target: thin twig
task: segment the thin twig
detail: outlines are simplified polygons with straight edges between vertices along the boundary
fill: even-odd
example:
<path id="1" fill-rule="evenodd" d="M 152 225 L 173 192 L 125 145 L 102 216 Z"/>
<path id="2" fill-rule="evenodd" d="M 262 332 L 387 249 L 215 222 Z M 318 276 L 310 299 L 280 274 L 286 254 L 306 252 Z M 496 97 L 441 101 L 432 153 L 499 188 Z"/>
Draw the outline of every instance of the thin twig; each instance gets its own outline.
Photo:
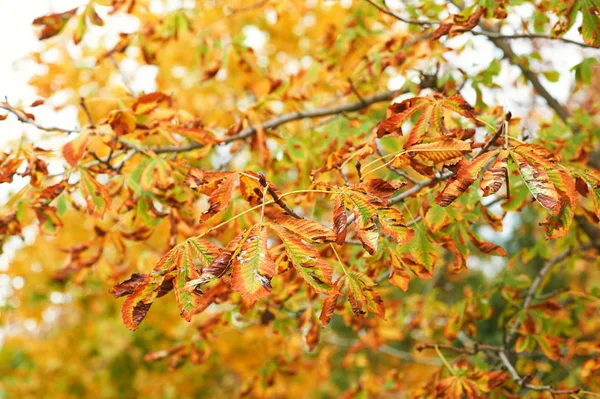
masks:
<path id="1" fill-rule="evenodd" d="M 113 52 L 110 52 L 108 56 L 117 71 L 121 77 L 124 85 L 129 93 L 129 94 L 134 95 L 135 95 L 135 93 L 133 89 L 132 90 L 131 82 L 124 72 L 123 72 L 115 58 Z"/>
<path id="2" fill-rule="evenodd" d="M 579 46 L 585 48 L 589 48 L 597 50 L 600 50 L 598 47 L 581 42 L 576 41 L 561 37 L 554 37 L 546 35 L 540 34 L 527 33 L 523 34 L 515 34 L 505 35 L 495 32 L 485 30 L 481 31 L 470 31 L 471 34 L 485 36 L 491 38 L 503 40 L 522 39 L 526 39 L 533 40 L 537 39 L 548 40 L 560 41 L 565 43 Z"/>
<path id="3" fill-rule="evenodd" d="M 89 123 L 92 128 L 95 128 L 95 124 L 92 117 L 90 112 L 86 104 L 85 99 L 82 95 L 80 98 L 80 104 L 86 115 L 88 119 Z"/>
<path id="4" fill-rule="evenodd" d="M 513 380 L 523 388 L 539 392 L 543 391 L 547 391 L 553 395 L 568 394 L 575 394 L 580 392 L 580 388 L 574 388 L 558 390 L 549 385 L 532 385 L 527 382 L 531 379 L 527 377 L 521 377 L 517 371 L 508 358 L 505 351 L 501 349 L 498 353 L 499 358 L 506 369 L 507 369 Z"/>
<path id="5" fill-rule="evenodd" d="M 567 248 L 553 258 L 549 259 L 536 275 L 531 285 L 528 290 L 523 303 L 522 310 L 524 312 L 528 309 L 535 296 L 538 289 L 544 278 L 550 271 L 553 267 L 564 260 L 573 252 L 573 248 Z M 511 342 L 518 330 L 522 322 L 522 317 L 518 317 L 506 336 L 505 341 L 506 345 Z M 578 249 L 580 250 L 584 250 L 591 247 L 591 244 L 585 244 Z"/>
<path id="6" fill-rule="evenodd" d="M 259 174 L 259 180 L 260 184 L 264 187 L 271 196 L 276 204 L 279 206 L 287 213 L 291 216 L 298 219 L 304 219 L 299 215 L 286 204 L 280 197 L 267 181 L 263 174 Z"/>
<path id="7" fill-rule="evenodd" d="M 528 33 L 518 34 L 500 34 L 502 33 L 487 30 L 476 31 L 472 30 L 468 32 L 474 35 L 486 36 L 491 39 L 505 40 L 520 39 L 536 40 L 537 39 L 559 41 L 569 44 L 576 45 L 585 48 L 599 50 L 598 47 L 584 43 L 561 37 L 557 37 L 541 34 Z M 405 18 L 395 13 L 388 8 L 385 8 L 379 5 L 372 0 L 365 0 L 369 3 L 382 12 L 393 17 L 402 22 L 409 24 L 423 26 L 429 26 L 440 25 L 441 21 L 429 20 L 416 20 Z"/>
<path id="8" fill-rule="evenodd" d="M 474 355 L 482 351 L 499 352 L 503 350 L 503 347 L 485 344 L 474 343 L 471 349 L 466 347 L 461 348 L 450 345 L 438 344 L 422 344 L 417 346 L 416 350 L 420 352 L 427 349 L 435 349 L 436 347 L 440 349 L 450 350 L 460 354 Z"/>
<path id="9" fill-rule="evenodd" d="M 53 126 L 44 126 L 40 124 L 34 120 L 28 117 L 21 111 L 13 107 L 9 104 L 7 99 L 5 103 L 0 103 L 0 108 L 5 110 L 15 115 L 20 122 L 32 125 L 41 130 L 48 131 L 58 131 L 67 133 L 78 132 L 81 130 L 76 128 L 71 129 L 67 129 Z"/>
<path id="10" fill-rule="evenodd" d="M 427 21 L 408 19 L 401 16 L 395 13 L 390 10 L 379 5 L 371 0 L 365 0 L 369 3 L 382 12 L 393 17 L 398 20 L 408 24 L 418 25 L 423 26 L 427 26 L 438 25 L 441 23 L 438 21 Z"/>

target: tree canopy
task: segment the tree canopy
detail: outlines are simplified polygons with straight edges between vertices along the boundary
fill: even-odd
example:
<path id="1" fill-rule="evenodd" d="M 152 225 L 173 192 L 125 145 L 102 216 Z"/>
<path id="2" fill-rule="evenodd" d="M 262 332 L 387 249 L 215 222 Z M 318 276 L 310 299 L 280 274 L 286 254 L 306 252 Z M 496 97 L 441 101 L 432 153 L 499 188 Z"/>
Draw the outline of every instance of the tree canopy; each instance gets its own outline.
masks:
<path id="1" fill-rule="evenodd" d="M 0 238 L 8 267 L 0 273 L 0 375 L 0 398 L 205 398 L 226 397 L 273 398 L 509 398 L 596 397 L 600 391 L 600 67 L 600 4 L 598 0 L 540 1 L 351 1 L 91 0 L 76 8 L 38 17 L 32 22 L 44 47 L 27 58 L 38 70 L 30 82 L 39 97 L 33 102 L 7 98 L 0 103 L 0 120 L 19 120 L 24 134 L 0 153 L 0 189 L 10 194 L 0 209 Z M 76 110 L 77 122 L 39 114 L 41 110 Z"/>

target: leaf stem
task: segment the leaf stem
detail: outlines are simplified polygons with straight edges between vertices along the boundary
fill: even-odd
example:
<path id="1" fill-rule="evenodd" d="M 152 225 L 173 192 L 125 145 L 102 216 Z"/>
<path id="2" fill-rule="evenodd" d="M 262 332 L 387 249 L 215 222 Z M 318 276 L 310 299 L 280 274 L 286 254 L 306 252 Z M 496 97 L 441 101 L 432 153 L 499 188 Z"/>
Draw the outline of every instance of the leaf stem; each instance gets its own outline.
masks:
<path id="1" fill-rule="evenodd" d="M 454 370 L 442 353 L 439 348 L 438 345 L 435 345 L 434 348 L 438 356 L 442 361 L 445 366 L 454 377 L 456 375 Z"/>
<path id="2" fill-rule="evenodd" d="M 348 275 L 348 273 L 342 261 L 333 244 L 331 243 L 330 242 L 330 247 L 331 247 L 340 265 L 343 271 L 346 276 Z"/>

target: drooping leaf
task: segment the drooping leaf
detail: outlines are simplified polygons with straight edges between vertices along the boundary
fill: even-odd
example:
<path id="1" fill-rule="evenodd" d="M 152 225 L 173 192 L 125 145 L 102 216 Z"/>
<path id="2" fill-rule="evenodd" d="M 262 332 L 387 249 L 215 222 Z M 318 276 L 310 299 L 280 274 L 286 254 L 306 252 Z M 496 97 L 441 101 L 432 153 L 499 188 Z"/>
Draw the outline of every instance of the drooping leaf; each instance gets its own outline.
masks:
<path id="1" fill-rule="evenodd" d="M 366 313 L 367 310 L 376 314 L 383 319 L 385 319 L 385 309 L 380 295 L 371 288 L 375 284 L 366 276 L 360 273 L 352 272 L 346 276 L 350 304 L 355 315 L 359 316 Z"/>
<path id="2" fill-rule="evenodd" d="M 388 181 L 378 178 L 374 178 L 360 183 L 357 187 L 361 188 L 369 195 L 376 198 L 380 201 L 383 206 L 387 206 L 388 201 L 391 196 L 400 188 L 404 186 L 407 182 L 400 182 L 392 183 Z"/>
<path id="3" fill-rule="evenodd" d="M 305 244 L 292 233 L 276 224 L 271 224 L 268 226 L 275 231 L 282 241 L 285 247 L 286 253 L 295 268 L 305 281 L 315 289 L 320 292 L 330 292 L 332 284 L 331 280 L 332 276 L 332 269 L 330 265 L 319 257 L 319 253 L 314 249 Z"/>
<path id="4" fill-rule="evenodd" d="M 402 213 L 398 210 L 394 208 L 379 208 L 377 211 L 378 218 L 383 233 L 391 237 L 396 243 L 403 244 L 410 242 L 414 235 L 414 231 L 410 228 L 406 226 Z"/>
<path id="5" fill-rule="evenodd" d="M 483 196 L 487 196 L 498 192 L 507 177 L 508 151 L 502 151 L 497 158 L 488 169 L 484 173 L 480 183 L 480 188 L 483 192 Z"/>
<path id="6" fill-rule="evenodd" d="M 237 175 L 234 173 L 230 173 L 223 178 L 216 189 L 210 193 L 208 200 L 209 204 L 209 208 L 201 217 L 201 221 L 205 221 L 214 215 L 226 209 L 230 203 Z"/>
<path id="7" fill-rule="evenodd" d="M 429 239 L 425 229 L 417 229 L 413 238 L 408 245 L 408 251 L 412 259 L 415 263 L 429 272 L 432 272 L 438 256 L 436 249 Z"/>
<path id="8" fill-rule="evenodd" d="M 361 215 L 357 221 L 357 236 L 359 240 L 362 244 L 364 248 L 370 255 L 374 255 L 376 253 L 378 244 L 379 234 L 377 227 L 372 219 L 365 220 Z"/>
<path id="9" fill-rule="evenodd" d="M 453 201 L 465 192 L 469 187 L 479 176 L 482 170 L 492 157 L 498 153 L 498 150 L 495 151 L 487 152 L 478 156 L 474 159 L 470 161 L 461 160 L 458 165 L 459 169 L 455 176 L 450 179 L 440 194 L 434 199 L 438 204 L 443 207 L 450 205 Z"/>
<path id="10" fill-rule="evenodd" d="M 470 229 L 466 229 L 467 234 L 474 245 L 481 251 L 487 254 L 498 256 L 508 256 L 508 253 L 499 245 L 483 240 Z"/>
<path id="11" fill-rule="evenodd" d="M 188 283 L 188 289 L 193 289 L 198 286 L 205 284 L 226 274 L 230 270 L 233 258 L 237 256 L 241 249 L 241 243 L 245 241 L 251 233 L 251 229 L 245 229 L 239 234 L 224 248 L 219 252 L 217 256 L 213 258 L 209 265 L 204 267 L 199 278 Z"/>
<path id="12" fill-rule="evenodd" d="M 536 200 L 554 216 L 558 215 L 561 210 L 561 206 L 560 197 L 554 185 L 551 181 L 543 165 L 537 164 L 532 164 L 521 155 L 513 151 L 510 155 L 517 165 L 521 176 L 523 180 Z"/>
<path id="13" fill-rule="evenodd" d="M 343 194 L 337 194 L 334 196 L 333 215 L 333 229 L 336 236 L 335 242 L 340 245 L 344 244 L 346 238 L 347 232 L 347 219 L 346 210 L 344 204 L 344 199 Z"/>
<path id="14" fill-rule="evenodd" d="M 232 288 L 236 291 L 241 294 L 243 298 L 250 302 L 254 302 L 267 296 L 271 290 L 271 286 L 270 282 L 275 272 L 276 267 L 267 250 L 267 233 L 266 228 L 261 223 L 251 228 L 247 238 L 242 242 L 240 252 L 232 259 Z"/>
<path id="15" fill-rule="evenodd" d="M 36 18 L 32 23 L 34 25 L 41 26 L 42 28 L 38 36 L 40 40 L 43 40 L 54 36 L 60 33 L 66 25 L 71 18 L 76 14 L 78 8 L 75 8 L 70 10 L 60 13 L 51 14 Z"/>
<path id="16" fill-rule="evenodd" d="M 332 291 L 326 299 L 324 300 L 322 310 L 320 314 L 319 318 L 323 326 L 323 327 L 327 327 L 335 311 L 337 301 L 340 295 L 340 290 L 341 288 L 339 282 L 334 285 L 334 286 Z"/>
<path id="17" fill-rule="evenodd" d="M 99 218 L 102 218 L 104 214 L 110 206 L 111 202 L 111 197 L 105 186 L 97 182 L 97 180 L 86 170 L 82 168 L 78 168 L 80 176 L 80 186 L 83 197 L 86 201 L 89 214 Z"/>
<path id="18" fill-rule="evenodd" d="M 274 222 L 278 225 L 284 227 L 303 239 L 308 242 L 313 243 L 323 243 L 336 241 L 336 236 L 332 230 L 327 227 L 308 219 L 301 219 L 285 216 L 278 219 Z"/>
<path id="19" fill-rule="evenodd" d="M 62 151 L 64 157 L 67 162 L 72 166 L 76 166 L 81 159 L 86 149 L 90 136 L 90 129 L 84 128 L 75 139 L 70 141 L 63 146 Z"/>
<path id="20" fill-rule="evenodd" d="M 177 304 L 183 318 L 189 322 L 195 309 L 195 295 L 186 288 L 188 281 L 199 278 L 199 274 L 194 265 L 191 249 L 189 243 L 185 244 L 177 252 L 175 261 L 177 270 L 176 276 L 174 280 L 174 288 Z"/>
<path id="21" fill-rule="evenodd" d="M 413 145 L 407 149 L 409 155 L 422 157 L 435 163 L 442 163 L 453 159 L 460 158 L 466 153 L 471 152 L 471 144 L 465 141 L 456 139 L 446 139 L 422 144 L 417 144 Z"/>
<path id="22" fill-rule="evenodd" d="M 438 39 L 444 35 L 448 35 L 448 37 L 452 37 L 461 33 L 468 32 L 477 26 L 485 10 L 483 7 L 479 7 L 476 12 L 463 13 L 451 15 L 441 22 L 437 29 L 433 33 L 432 39 Z"/>
<path id="23" fill-rule="evenodd" d="M 141 95 L 132 106 L 133 110 L 136 115 L 144 115 L 149 113 L 158 107 L 161 103 L 166 101 L 170 101 L 170 96 L 163 93 L 157 92 Z"/>
<path id="24" fill-rule="evenodd" d="M 127 297 L 122 307 L 122 319 L 126 327 L 131 330 L 137 329 L 149 310 L 153 302 L 157 297 L 159 289 L 165 279 L 165 274 L 158 272 L 145 275 L 144 280 L 139 283 L 132 294 Z"/>

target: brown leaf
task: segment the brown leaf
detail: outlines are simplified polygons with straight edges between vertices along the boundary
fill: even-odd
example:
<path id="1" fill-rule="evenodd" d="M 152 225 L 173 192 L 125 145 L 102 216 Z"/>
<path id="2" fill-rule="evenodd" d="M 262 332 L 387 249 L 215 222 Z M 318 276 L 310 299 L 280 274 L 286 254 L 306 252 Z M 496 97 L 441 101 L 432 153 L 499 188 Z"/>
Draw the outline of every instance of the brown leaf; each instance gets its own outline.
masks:
<path id="1" fill-rule="evenodd" d="M 345 241 L 347 233 L 347 217 L 346 210 L 344 205 L 344 201 L 343 194 L 338 194 L 334 196 L 333 215 L 334 218 L 333 223 L 333 229 L 336 236 L 336 240 L 335 240 L 338 245 L 343 245 Z"/>
<path id="2" fill-rule="evenodd" d="M 33 25 L 42 26 L 38 36 L 40 40 L 43 40 L 54 36 L 60 33 L 66 25 L 69 20 L 76 14 L 78 7 L 70 10 L 60 13 L 51 14 L 36 18 L 32 23 Z"/>
<path id="3" fill-rule="evenodd" d="M 159 92 L 154 92 L 152 93 L 146 94 L 139 97 L 132 107 L 135 114 L 138 115 L 144 115 L 149 113 L 155 109 L 163 102 L 167 101 L 171 101 L 171 97 L 163 93 Z"/>
<path id="4" fill-rule="evenodd" d="M 480 155 L 471 161 L 461 160 L 458 165 L 459 169 L 456 175 L 450 179 L 445 187 L 439 195 L 434 199 L 438 204 L 443 207 L 450 205 L 454 200 L 464 193 L 473 182 L 478 178 L 481 171 L 493 156 L 497 154 L 498 150 L 489 152 Z"/>
<path id="5" fill-rule="evenodd" d="M 75 139 L 67 143 L 63 147 L 62 152 L 65 159 L 71 166 L 76 166 L 83 156 L 85 152 L 90 136 L 90 129 L 83 129 Z"/>

